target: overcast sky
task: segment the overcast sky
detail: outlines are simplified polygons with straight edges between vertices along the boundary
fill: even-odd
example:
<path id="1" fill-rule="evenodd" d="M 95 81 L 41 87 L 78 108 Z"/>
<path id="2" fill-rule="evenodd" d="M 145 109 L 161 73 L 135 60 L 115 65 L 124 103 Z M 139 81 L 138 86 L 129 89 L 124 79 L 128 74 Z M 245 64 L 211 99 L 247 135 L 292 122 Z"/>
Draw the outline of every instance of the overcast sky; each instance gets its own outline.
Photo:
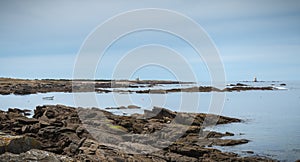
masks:
<path id="1" fill-rule="evenodd" d="M 143 1 L 139 0 L 133 1 L 108 1 L 90 0 L 86 1 L 70 0 L 0 0 L 0 77 L 35 78 L 72 78 L 75 59 L 81 46 L 89 34 L 108 19 L 118 14 L 135 9 L 150 8 L 159 8 L 173 10 L 193 19 L 205 30 L 217 47 L 224 65 L 227 80 L 251 80 L 255 76 L 262 80 L 300 80 L 300 1 L 252 0 L 247 1 L 243 0 L 237 1 L 233 0 L 225 1 L 178 1 L 174 0 L 166 1 Z M 209 75 L 203 62 L 193 54 L 193 50 L 187 44 L 173 36 L 165 33 L 150 31 L 131 34 L 119 40 L 109 49 L 99 66 L 96 77 L 101 78 L 110 78 L 113 71 L 113 67 L 124 54 L 133 48 L 143 45 L 154 43 L 167 46 L 182 54 L 191 65 L 199 80 L 209 80 Z M 165 69 L 148 66 L 136 72 L 134 77 L 138 76 L 142 79 L 172 79 L 172 74 Z M 177 25 L 185 30 L 184 23 Z M 121 25 L 114 28 L 122 27 Z"/>

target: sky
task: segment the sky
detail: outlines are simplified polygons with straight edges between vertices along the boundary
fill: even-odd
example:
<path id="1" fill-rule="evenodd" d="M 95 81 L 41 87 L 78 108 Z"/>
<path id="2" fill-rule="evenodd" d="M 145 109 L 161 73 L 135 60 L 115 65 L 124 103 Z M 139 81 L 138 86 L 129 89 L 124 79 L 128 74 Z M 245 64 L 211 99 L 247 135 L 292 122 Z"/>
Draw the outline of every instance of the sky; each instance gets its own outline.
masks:
<path id="1" fill-rule="evenodd" d="M 112 0 L 108 1 L 94 0 L 83 1 L 75 0 L 55 0 L 49 1 L 27 0 L 0 0 L 0 77 L 27 78 L 72 78 L 77 56 L 86 39 L 102 24 L 116 15 L 136 9 L 154 8 L 165 9 L 177 12 L 195 21 L 204 29 L 219 52 L 227 80 L 231 81 L 240 80 L 252 80 L 255 75 L 260 80 L 300 80 L 300 1 L 294 0 L 279 1 L 275 0 L 255 0 L 201 1 L 197 0 L 185 1 L 181 0 L 151 1 L 136 0 L 120 1 Z M 179 53 L 190 65 L 194 74 L 199 81 L 207 81 L 211 79 L 205 61 L 201 59 L 188 43 L 171 34 L 158 31 L 143 31 L 129 34 L 115 41 L 105 52 L 103 58 L 99 60 L 97 70 L 94 74 L 96 78 L 111 79 L 114 72 L 115 67 L 129 51 L 145 45 L 156 44 L 167 47 Z M 186 71 L 171 72 L 168 68 L 152 64 L 146 65 L 133 72 L 129 79 L 139 78 L 144 79 L 176 79 L 176 73 L 185 73 Z M 187 30 L 184 24 L 178 22 L 174 25 L 183 30 Z M 128 24 L 121 24 L 112 28 L 112 32 L 116 29 L 121 28 Z M 171 61 L 165 58 L 166 62 Z M 178 67 L 182 66 L 178 62 Z"/>

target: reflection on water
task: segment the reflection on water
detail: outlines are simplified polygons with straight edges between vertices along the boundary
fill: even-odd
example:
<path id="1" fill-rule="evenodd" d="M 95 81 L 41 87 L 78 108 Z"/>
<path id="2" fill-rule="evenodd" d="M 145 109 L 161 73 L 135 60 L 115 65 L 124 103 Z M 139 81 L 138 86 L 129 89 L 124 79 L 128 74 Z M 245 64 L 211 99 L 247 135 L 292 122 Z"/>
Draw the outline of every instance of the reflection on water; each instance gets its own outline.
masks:
<path id="1" fill-rule="evenodd" d="M 209 129 L 225 132 L 227 131 L 235 133 L 235 137 L 226 137 L 229 138 L 244 138 L 252 140 L 247 144 L 229 147 L 217 147 L 223 150 L 236 152 L 245 155 L 245 151 L 253 150 L 255 155 L 267 156 L 282 160 L 293 161 L 300 158 L 300 129 L 299 125 L 300 121 L 300 82 L 285 82 L 288 90 L 266 91 L 227 92 L 222 115 L 241 118 L 245 120 L 245 122 L 217 126 Z M 0 97 L 0 108 L 3 110 L 12 107 L 24 108 L 33 110 L 37 105 L 54 104 L 60 104 L 78 107 L 97 107 L 101 108 L 122 106 L 135 105 L 142 107 L 142 109 L 114 110 L 109 110 L 117 114 L 122 114 L 143 113 L 143 109 L 150 109 L 154 106 L 158 106 L 165 107 L 174 111 L 209 112 L 211 93 L 205 93 L 179 93 L 157 94 L 145 94 L 127 93 L 123 94 L 117 93 L 95 93 L 96 99 L 96 104 L 92 102 L 79 103 L 74 101 L 74 97 L 72 93 L 53 93 L 35 94 L 22 96 L 10 95 Z M 274 84 L 273 86 L 280 87 L 281 82 L 260 82 L 254 83 L 242 82 L 245 84 L 259 86 L 267 86 Z M 43 100 L 43 97 L 50 97 L 54 96 L 53 100 Z M 192 102 L 197 101 L 198 105 L 196 108 Z M 190 102 L 188 101 L 196 98 L 198 99 Z M 164 88 L 173 88 L 167 86 Z"/>

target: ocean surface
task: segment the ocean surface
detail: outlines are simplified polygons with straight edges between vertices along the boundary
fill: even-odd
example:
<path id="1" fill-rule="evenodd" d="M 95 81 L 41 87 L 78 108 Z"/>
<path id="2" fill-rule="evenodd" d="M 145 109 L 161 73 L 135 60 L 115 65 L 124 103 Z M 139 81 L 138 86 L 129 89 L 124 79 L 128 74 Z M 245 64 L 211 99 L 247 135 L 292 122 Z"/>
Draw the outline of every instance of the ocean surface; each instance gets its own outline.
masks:
<path id="1" fill-rule="evenodd" d="M 238 82 L 245 84 L 252 86 L 271 86 L 278 87 L 278 90 L 270 91 L 257 91 L 225 92 L 224 106 L 220 108 L 220 115 L 234 117 L 242 119 L 243 123 L 238 123 L 214 126 L 206 129 L 222 132 L 233 132 L 235 136 L 225 138 L 247 139 L 251 140 L 249 143 L 235 146 L 215 147 L 224 151 L 236 152 L 243 156 L 250 156 L 257 155 L 269 157 L 277 159 L 281 161 L 294 161 L 300 158 L 300 81 L 281 81 L 279 82 Z M 183 93 L 151 94 L 121 93 L 78 93 L 80 97 L 87 102 L 78 102 L 73 93 L 42 93 L 22 96 L 18 95 L 0 95 L 0 110 L 6 110 L 9 108 L 17 108 L 34 110 L 37 105 L 56 104 L 60 104 L 78 107 L 96 107 L 101 108 L 134 105 L 140 106 L 142 109 L 112 110 L 108 110 L 116 114 L 123 115 L 129 115 L 133 113 L 143 113 L 143 109 L 150 109 L 154 106 L 164 107 L 176 111 L 202 112 L 211 113 L 210 109 L 212 93 L 206 92 L 198 93 Z M 159 85 L 153 88 L 161 88 L 165 89 L 172 88 L 177 88 L 181 85 Z M 43 97 L 49 97 L 54 95 L 54 100 L 44 100 Z M 95 96 L 95 102 L 90 99 L 89 95 Z M 246 151 L 253 151 L 253 154 L 246 153 Z M 281 83 L 285 83 L 287 86 L 280 86 Z M 193 85 L 184 85 L 187 86 L 195 86 Z"/>

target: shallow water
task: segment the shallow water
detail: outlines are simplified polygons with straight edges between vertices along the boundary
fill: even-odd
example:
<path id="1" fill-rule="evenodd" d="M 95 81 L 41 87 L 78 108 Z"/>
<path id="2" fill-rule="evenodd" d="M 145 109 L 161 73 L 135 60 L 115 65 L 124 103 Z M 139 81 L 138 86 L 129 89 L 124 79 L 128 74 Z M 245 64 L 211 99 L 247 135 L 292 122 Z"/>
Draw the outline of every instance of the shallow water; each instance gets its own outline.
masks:
<path id="1" fill-rule="evenodd" d="M 243 138 L 252 140 L 247 144 L 235 146 L 217 147 L 220 149 L 239 153 L 248 156 L 252 155 L 241 152 L 250 150 L 254 151 L 254 155 L 260 155 L 275 158 L 281 160 L 294 161 L 300 158 L 300 90 L 300 82 L 283 82 L 287 84 L 287 90 L 263 91 L 227 92 L 222 113 L 222 115 L 240 118 L 245 120 L 245 122 L 232 124 L 220 125 L 209 129 L 223 132 L 228 131 L 237 134 L 233 138 Z M 126 93 L 122 94 L 118 93 L 77 93 L 85 102 L 81 103 L 74 100 L 74 95 L 71 93 L 48 93 L 27 95 L 23 96 L 9 95 L 0 96 L 0 109 L 5 110 L 11 107 L 25 108 L 33 110 L 37 105 L 54 104 L 60 104 L 78 107 L 97 107 L 101 108 L 122 106 L 135 105 L 142 107 L 142 109 L 124 110 L 109 110 L 117 114 L 121 114 L 143 113 L 143 109 L 150 109 L 154 106 L 161 106 L 176 111 L 205 112 L 209 112 L 209 109 L 212 93 L 179 93 L 157 94 L 146 94 Z M 280 87 L 280 82 L 260 82 L 256 83 L 248 82 L 240 82 L 244 84 L 259 86 L 267 86 L 274 84 L 273 86 Z M 54 96 L 54 100 L 43 100 L 42 97 Z M 92 101 L 89 95 L 95 96 L 96 102 Z M 172 88 L 169 84 L 164 88 Z M 164 87 L 163 85 L 158 88 Z M 178 88 L 178 85 L 174 86 Z"/>

